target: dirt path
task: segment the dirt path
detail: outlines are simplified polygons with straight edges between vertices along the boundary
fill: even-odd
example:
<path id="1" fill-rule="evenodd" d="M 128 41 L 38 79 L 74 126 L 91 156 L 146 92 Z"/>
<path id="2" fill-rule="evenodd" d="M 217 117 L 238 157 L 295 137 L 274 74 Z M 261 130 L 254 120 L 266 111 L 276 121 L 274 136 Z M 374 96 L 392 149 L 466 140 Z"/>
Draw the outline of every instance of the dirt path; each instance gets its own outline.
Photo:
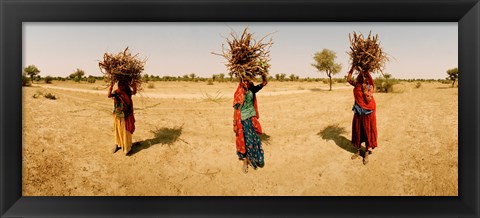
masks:
<path id="1" fill-rule="evenodd" d="M 205 93 L 189 94 L 178 93 L 172 94 L 158 93 L 154 93 L 142 92 L 144 93 L 139 93 L 137 97 L 148 98 L 155 98 L 162 99 L 167 98 L 190 99 L 200 99 L 205 98 Z M 56 86 L 48 85 L 33 85 L 33 87 L 38 87 L 50 89 L 62 90 L 78 92 L 97 94 L 105 94 L 106 90 L 91 90 L 79 88 L 72 88 Z M 270 92 L 268 91 L 258 93 L 258 96 L 271 96 L 284 95 L 297 94 L 318 91 L 328 91 L 328 89 L 322 89 L 318 88 L 313 90 L 309 89 L 310 90 L 290 90 Z M 336 87 L 331 89 L 334 90 L 349 89 L 349 87 Z M 212 95 L 217 93 L 206 93 Z"/>
<path id="2" fill-rule="evenodd" d="M 376 93 L 379 146 L 371 157 L 369 165 L 363 166 L 361 159 L 351 160 L 352 150 L 350 143 L 353 98 L 349 87 L 338 84 L 332 92 L 312 88 L 306 83 L 272 83 L 258 94 L 260 121 L 265 132 L 263 139 L 266 163 L 265 167 L 245 174 L 241 172 L 242 163 L 236 158 L 232 125 L 231 99 L 227 98 L 211 101 L 194 94 L 196 89 L 211 93 L 231 93 L 235 86 L 228 84 L 208 86 L 201 84 L 177 84 L 178 88 L 165 86 L 165 93 L 159 94 L 162 87 L 147 91 L 148 97 L 135 99 L 136 130 L 132 137 L 136 144 L 130 156 L 125 156 L 119 152 L 112 154 L 113 138 L 112 101 L 105 96 L 105 90 L 95 90 L 84 87 L 23 87 L 23 195 L 95 196 L 112 195 L 118 196 L 131 195 L 175 196 L 208 195 L 220 196 L 253 195 L 311 195 L 315 196 L 358 195 L 406 195 L 447 196 L 458 195 L 458 90 L 439 83 L 425 83 L 417 89 L 410 83 L 402 84 L 402 93 Z M 51 100 L 41 97 L 33 98 L 34 93 L 51 92 L 57 96 L 58 100 Z M 176 93 L 185 97 L 171 96 Z"/>

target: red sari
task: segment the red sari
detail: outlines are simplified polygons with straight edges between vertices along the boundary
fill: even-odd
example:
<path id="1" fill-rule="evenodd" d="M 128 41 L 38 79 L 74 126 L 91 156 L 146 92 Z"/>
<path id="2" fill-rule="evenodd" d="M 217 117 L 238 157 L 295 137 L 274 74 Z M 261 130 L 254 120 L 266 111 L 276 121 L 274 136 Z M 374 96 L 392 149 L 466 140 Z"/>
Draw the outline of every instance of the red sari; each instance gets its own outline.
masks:
<path id="1" fill-rule="evenodd" d="M 365 72 L 363 77 L 361 73 L 357 78 L 356 81 L 349 81 L 350 84 L 354 86 L 353 92 L 355 100 L 355 103 L 363 109 L 374 111 L 367 115 L 364 114 L 362 115 L 355 113 L 353 118 L 352 125 L 352 142 L 354 146 L 358 149 L 360 148 L 362 142 L 366 142 L 366 148 L 369 149 L 369 148 L 374 149 L 377 145 L 377 138 L 376 115 L 376 103 L 373 94 L 374 86 L 374 82 L 371 76 L 368 72 Z M 367 89 L 367 85 L 370 85 L 370 90 Z"/>
<path id="2" fill-rule="evenodd" d="M 241 106 L 239 108 L 234 110 L 234 125 L 236 125 L 238 130 L 238 134 L 236 136 L 236 145 L 237 151 L 243 154 L 247 153 L 246 152 L 245 146 L 244 135 L 241 120 L 241 115 L 240 108 L 243 104 L 244 103 L 245 91 L 243 87 L 241 82 L 238 86 L 234 96 L 233 106 L 235 107 L 236 104 L 239 104 Z M 255 130 L 258 134 L 262 134 L 262 129 L 260 124 L 258 120 L 259 119 L 259 115 L 256 97 L 255 98 L 255 94 L 253 100 L 256 116 L 252 117 L 252 123 Z"/>

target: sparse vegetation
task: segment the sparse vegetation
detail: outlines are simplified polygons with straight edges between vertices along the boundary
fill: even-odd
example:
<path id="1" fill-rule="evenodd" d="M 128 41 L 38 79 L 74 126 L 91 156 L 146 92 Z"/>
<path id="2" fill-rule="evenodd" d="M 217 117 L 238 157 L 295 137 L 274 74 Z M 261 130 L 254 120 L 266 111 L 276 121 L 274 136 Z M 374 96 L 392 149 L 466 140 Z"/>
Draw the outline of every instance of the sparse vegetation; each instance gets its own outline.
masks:
<path id="1" fill-rule="evenodd" d="M 45 83 L 50 84 L 51 84 L 54 78 L 50 76 L 46 76 L 45 79 Z"/>
<path id="2" fill-rule="evenodd" d="M 341 64 L 335 63 L 336 53 L 332 51 L 327 49 L 323 49 L 322 52 L 319 52 L 315 53 L 314 57 L 315 63 L 311 65 L 317 69 L 317 70 L 321 72 L 325 72 L 329 78 L 330 89 L 329 89 L 331 92 L 332 88 L 332 76 L 338 73 L 339 73 L 342 68 Z"/>
<path id="3" fill-rule="evenodd" d="M 452 81 L 452 87 L 454 87 L 456 80 L 457 82 L 458 76 L 458 68 L 455 68 L 447 70 L 448 77 L 445 79 Z"/>
<path id="4" fill-rule="evenodd" d="M 394 91 L 394 85 L 399 83 L 398 82 L 398 81 L 390 76 L 392 75 L 390 74 L 384 74 L 384 75 L 376 79 L 375 80 L 375 84 L 376 90 L 377 92 L 390 93 Z"/>
<path id="5" fill-rule="evenodd" d="M 76 82 L 80 82 L 85 73 L 84 72 L 84 71 L 78 68 L 77 68 L 74 73 L 71 74 L 70 73 L 69 78 Z"/>
<path id="6" fill-rule="evenodd" d="M 30 82 L 32 82 L 32 84 L 35 78 L 40 72 L 40 70 L 34 65 L 31 65 L 27 66 L 24 70 L 25 75 L 31 76 L 30 77 Z"/>
<path id="7" fill-rule="evenodd" d="M 218 91 L 213 95 L 211 95 L 205 92 L 206 93 L 202 93 L 203 95 L 203 100 L 218 103 L 225 101 L 226 99 L 222 93 L 221 94 L 220 90 L 216 90 Z"/>
<path id="8" fill-rule="evenodd" d="M 53 94 L 49 92 L 42 91 L 38 91 L 31 97 L 36 98 L 38 98 L 42 96 L 48 99 L 55 100 L 58 98 Z"/>
<path id="9" fill-rule="evenodd" d="M 54 94 L 50 93 L 47 93 L 43 96 L 48 99 L 56 100 L 57 98 Z"/>
<path id="10" fill-rule="evenodd" d="M 22 75 L 22 86 L 31 86 L 31 82 L 29 76 L 28 78 L 24 72 Z"/>

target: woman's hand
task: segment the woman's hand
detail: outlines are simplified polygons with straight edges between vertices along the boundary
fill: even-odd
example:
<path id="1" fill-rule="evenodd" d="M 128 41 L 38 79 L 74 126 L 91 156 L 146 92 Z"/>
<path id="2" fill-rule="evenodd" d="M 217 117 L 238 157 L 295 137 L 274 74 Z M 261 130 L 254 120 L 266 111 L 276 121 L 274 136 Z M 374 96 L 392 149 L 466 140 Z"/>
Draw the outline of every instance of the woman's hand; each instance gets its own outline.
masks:
<path id="1" fill-rule="evenodd" d="M 267 79 L 267 75 L 265 74 L 263 74 L 262 77 L 262 86 L 266 86 L 268 83 Z"/>
<path id="2" fill-rule="evenodd" d="M 132 96 L 133 94 L 134 96 L 137 92 L 137 88 L 136 84 L 131 85 L 133 86 Z"/>
<path id="3" fill-rule="evenodd" d="M 354 70 L 354 66 L 353 63 L 348 73 L 347 78 L 347 82 L 353 86 L 355 86 L 355 81 L 353 81 L 352 76 L 352 74 Z"/>
<path id="4" fill-rule="evenodd" d="M 354 66 L 352 63 L 352 65 L 348 73 L 348 74 L 352 74 L 354 70 Z"/>
<path id="5" fill-rule="evenodd" d="M 110 99 L 112 92 L 111 94 L 114 85 L 114 81 L 112 80 L 109 87 L 107 95 Z"/>

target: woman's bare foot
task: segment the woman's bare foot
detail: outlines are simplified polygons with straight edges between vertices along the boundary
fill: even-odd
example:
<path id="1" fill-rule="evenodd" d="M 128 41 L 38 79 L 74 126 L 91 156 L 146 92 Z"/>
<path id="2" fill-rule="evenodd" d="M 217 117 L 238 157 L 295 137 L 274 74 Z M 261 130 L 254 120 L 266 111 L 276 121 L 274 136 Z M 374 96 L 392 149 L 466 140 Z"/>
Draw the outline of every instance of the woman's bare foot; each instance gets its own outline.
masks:
<path id="1" fill-rule="evenodd" d="M 248 160 L 246 157 L 243 162 L 243 171 L 244 173 L 248 173 Z"/>
<path id="2" fill-rule="evenodd" d="M 370 152 L 366 151 L 368 152 L 365 152 L 365 156 L 363 160 L 363 164 L 365 165 L 368 164 L 369 161 L 368 156 L 369 156 L 368 153 Z"/>
<path id="3" fill-rule="evenodd" d="M 115 143 L 113 150 L 112 148 L 112 153 L 116 153 L 116 152 L 119 148 L 120 147 L 116 144 Z"/>

